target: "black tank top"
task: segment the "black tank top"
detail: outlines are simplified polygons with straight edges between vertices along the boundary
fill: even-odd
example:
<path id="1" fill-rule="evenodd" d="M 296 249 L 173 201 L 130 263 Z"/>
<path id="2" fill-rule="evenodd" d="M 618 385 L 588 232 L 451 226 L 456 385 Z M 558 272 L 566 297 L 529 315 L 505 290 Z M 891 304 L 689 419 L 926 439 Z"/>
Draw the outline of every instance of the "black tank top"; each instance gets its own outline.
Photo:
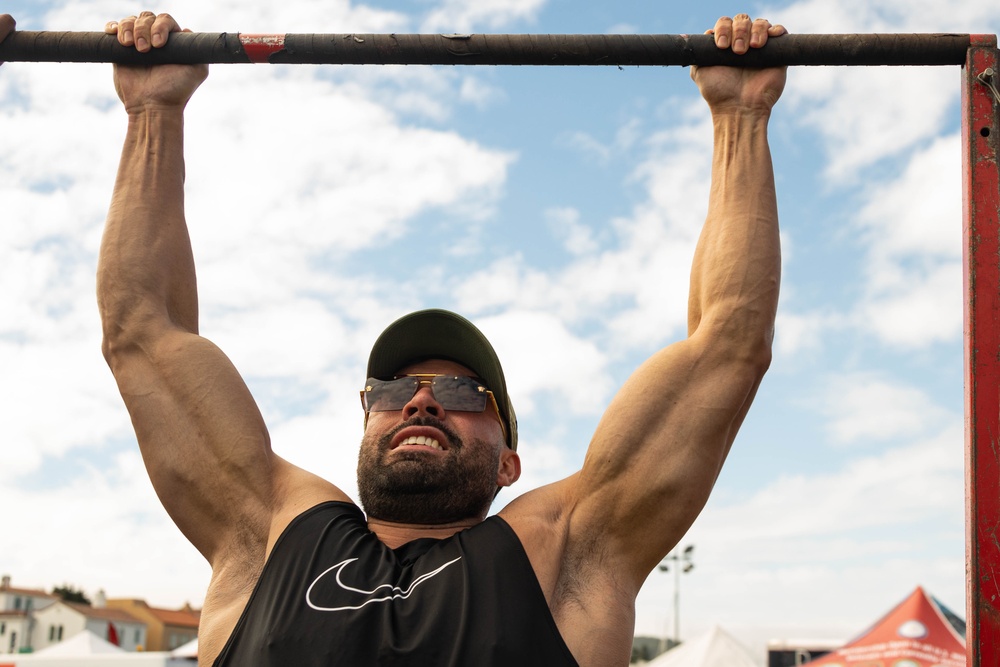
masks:
<path id="1" fill-rule="evenodd" d="M 214 666 L 335 667 L 508 667 L 576 667 L 577 663 L 560 635 L 520 541 L 506 522 L 496 516 L 444 540 L 418 539 L 392 551 L 368 530 L 364 515 L 353 503 L 327 502 L 307 510 L 292 521 L 277 541 L 246 608 Z"/>

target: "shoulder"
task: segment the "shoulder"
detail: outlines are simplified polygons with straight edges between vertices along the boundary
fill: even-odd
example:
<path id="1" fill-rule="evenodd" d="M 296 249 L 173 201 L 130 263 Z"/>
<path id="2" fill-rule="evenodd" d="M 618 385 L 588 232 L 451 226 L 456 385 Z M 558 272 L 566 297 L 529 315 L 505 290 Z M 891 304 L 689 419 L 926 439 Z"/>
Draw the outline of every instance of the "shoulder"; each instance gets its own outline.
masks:
<path id="1" fill-rule="evenodd" d="M 310 510 L 326 503 L 334 503 L 346 508 L 349 513 L 355 512 L 363 519 L 363 514 L 345 493 L 327 480 L 294 465 L 279 457 L 274 456 L 274 500 L 272 506 L 266 549 L 266 554 L 270 554 L 277 540 L 294 520 Z"/>

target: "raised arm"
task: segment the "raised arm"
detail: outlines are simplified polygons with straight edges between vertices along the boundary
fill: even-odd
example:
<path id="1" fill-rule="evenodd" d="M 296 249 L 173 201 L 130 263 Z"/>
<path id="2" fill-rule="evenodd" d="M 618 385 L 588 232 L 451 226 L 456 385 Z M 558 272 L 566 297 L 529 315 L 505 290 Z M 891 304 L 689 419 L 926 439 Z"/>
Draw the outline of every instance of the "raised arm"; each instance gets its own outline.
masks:
<path id="1" fill-rule="evenodd" d="M 609 590 L 636 592 L 648 574 L 685 533 L 705 504 L 769 362 L 778 292 L 780 263 L 777 209 L 767 131 L 770 110 L 782 92 L 785 70 L 711 67 L 691 71 L 712 112 L 714 132 L 712 179 L 707 219 L 695 253 L 691 279 L 688 338 L 659 351 L 634 372 L 613 400 L 598 426 L 580 473 L 548 489 L 550 506 L 563 508 L 565 563 L 615 563 L 593 571 L 616 578 Z M 784 33 L 784 29 L 743 15 L 716 23 L 717 46 L 742 53 Z"/>
<path id="2" fill-rule="evenodd" d="M 305 479 L 298 492 L 321 489 L 328 495 L 336 490 L 287 464 L 272 453 L 264 422 L 243 380 L 222 351 L 198 334 L 198 307 L 194 262 L 185 220 L 183 137 L 184 109 L 191 96 L 208 74 L 206 66 L 161 66 L 149 68 L 115 67 L 115 85 L 128 113 L 128 130 L 101 247 L 98 274 L 98 302 L 103 324 L 103 350 L 127 405 L 150 478 L 163 504 L 181 530 L 213 565 L 262 563 L 274 519 L 288 498 L 289 478 Z M 179 26 L 170 16 L 147 13 L 108 25 L 107 32 L 117 33 L 121 43 L 143 51 L 162 46 Z"/>

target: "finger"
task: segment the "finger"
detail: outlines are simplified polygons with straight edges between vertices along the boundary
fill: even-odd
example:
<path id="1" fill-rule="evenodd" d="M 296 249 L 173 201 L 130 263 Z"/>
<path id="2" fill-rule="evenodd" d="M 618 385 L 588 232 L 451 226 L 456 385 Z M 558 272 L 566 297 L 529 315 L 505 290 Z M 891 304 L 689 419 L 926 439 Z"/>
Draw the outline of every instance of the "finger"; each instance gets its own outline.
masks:
<path id="1" fill-rule="evenodd" d="M 154 48 L 159 48 L 165 45 L 169 38 L 171 32 L 182 31 L 176 20 L 169 14 L 164 13 L 157 15 L 151 29 L 151 42 Z"/>
<path id="2" fill-rule="evenodd" d="M 783 25 L 780 24 L 772 26 L 768 29 L 768 36 L 772 38 L 777 37 L 784 35 L 788 33 L 787 29 Z"/>
<path id="3" fill-rule="evenodd" d="M 750 48 L 758 48 L 763 47 L 766 43 L 769 35 L 769 31 L 771 24 L 767 19 L 759 18 L 752 21 L 749 44 Z"/>
<path id="4" fill-rule="evenodd" d="M 730 17 L 724 16 L 718 19 L 713 29 L 707 32 L 715 35 L 715 42 L 717 47 L 724 49 L 729 47 L 731 43 L 733 21 Z"/>
<path id="5" fill-rule="evenodd" d="M 134 26 L 136 18 L 134 15 L 122 19 L 117 22 L 117 31 L 119 43 L 124 46 L 132 46 L 134 43 Z"/>
<path id="6" fill-rule="evenodd" d="M 2 14 L 0 17 L 0 40 L 4 39 L 9 33 L 14 31 L 16 23 L 12 16 L 8 14 Z"/>
<path id="7" fill-rule="evenodd" d="M 751 33 L 752 21 L 748 14 L 743 13 L 734 15 L 732 25 L 732 49 L 735 54 L 744 54 L 749 48 L 749 42 Z"/>
<path id="8" fill-rule="evenodd" d="M 148 11 L 144 11 L 139 14 L 134 23 L 134 43 L 137 51 L 142 52 L 147 52 L 152 48 L 151 43 L 151 33 L 153 24 L 157 16 L 152 12 Z"/>

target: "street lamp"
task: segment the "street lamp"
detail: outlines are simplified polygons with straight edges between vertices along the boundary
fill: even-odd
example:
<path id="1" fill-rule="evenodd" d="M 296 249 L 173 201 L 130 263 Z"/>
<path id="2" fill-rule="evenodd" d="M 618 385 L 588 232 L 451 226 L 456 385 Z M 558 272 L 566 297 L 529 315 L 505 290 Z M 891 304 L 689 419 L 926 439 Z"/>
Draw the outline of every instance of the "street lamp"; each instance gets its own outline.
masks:
<path id="1" fill-rule="evenodd" d="M 663 572 L 668 572 L 670 569 L 669 560 L 674 562 L 675 583 L 674 592 L 674 638 L 675 646 L 680 643 L 679 632 L 679 596 L 680 576 L 681 572 L 688 573 L 693 569 L 692 554 L 694 549 L 694 545 L 687 545 L 681 553 L 674 552 L 666 556 L 659 565 L 658 569 Z"/>

